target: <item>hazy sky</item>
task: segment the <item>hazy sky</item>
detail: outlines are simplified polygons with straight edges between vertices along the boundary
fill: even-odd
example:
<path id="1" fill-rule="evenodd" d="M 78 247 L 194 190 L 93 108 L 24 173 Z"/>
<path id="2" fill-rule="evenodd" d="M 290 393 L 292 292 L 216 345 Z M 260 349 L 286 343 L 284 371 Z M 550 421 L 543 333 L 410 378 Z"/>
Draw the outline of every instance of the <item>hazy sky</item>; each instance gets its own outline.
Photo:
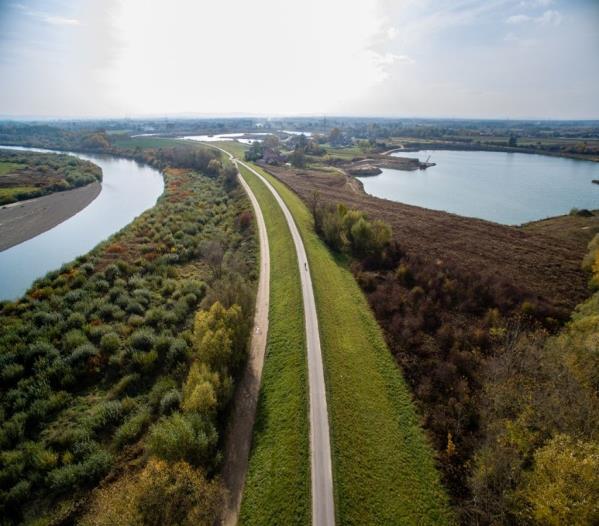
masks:
<path id="1" fill-rule="evenodd" d="M 0 1 L 0 116 L 118 116 L 185 114 L 344 115 L 537 118 L 599 118 L 599 0 L 217 0 L 86 0 Z"/>

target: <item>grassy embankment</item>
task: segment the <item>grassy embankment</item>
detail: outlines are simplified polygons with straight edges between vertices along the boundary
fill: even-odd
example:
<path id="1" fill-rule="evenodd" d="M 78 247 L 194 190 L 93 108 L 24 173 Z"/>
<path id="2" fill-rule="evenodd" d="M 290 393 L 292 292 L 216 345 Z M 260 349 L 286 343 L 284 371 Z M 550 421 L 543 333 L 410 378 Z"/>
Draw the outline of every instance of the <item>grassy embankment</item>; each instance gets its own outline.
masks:
<path id="1" fill-rule="evenodd" d="M 452 516 L 434 464 L 433 452 L 422 430 L 407 387 L 385 344 L 382 334 L 358 286 L 344 261 L 335 259 L 314 231 L 311 214 L 295 194 L 272 176 L 263 172 L 280 193 L 294 215 L 306 246 L 313 278 L 325 364 L 332 438 L 337 522 L 343 524 L 441 524 L 452 522 Z"/>
<path id="2" fill-rule="evenodd" d="M 307 408 L 305 339 L 299 273 L 293 241 L 281 210 L 272 195 L 262 183 L 248 171 L 241 167 L 242 174 L 256 195 L 263 212 L 268 231 L 271 260 L 270 308 L 268 341 L 248 474 L 241 509 L 240 520 L 241 524 L 308 524 L 310 520 L 310 486 Z"/>

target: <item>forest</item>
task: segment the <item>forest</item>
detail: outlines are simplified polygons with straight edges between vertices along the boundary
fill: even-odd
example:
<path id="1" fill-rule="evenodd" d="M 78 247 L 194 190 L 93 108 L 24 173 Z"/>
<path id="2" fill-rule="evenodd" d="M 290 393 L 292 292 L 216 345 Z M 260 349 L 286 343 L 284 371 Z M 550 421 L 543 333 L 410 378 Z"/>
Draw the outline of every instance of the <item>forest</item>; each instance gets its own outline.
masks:
<path id="1" fill-rule="evenodd" d="M 13 151 L 0 149 L 0 205 L 38 197 L 55 192 L 73 189 L 95 182 L 102 182 L 102 171 L 95 164 L 67 155 L 63 155 Z"/>
<path id="2" fill-rule="evenodd" d="M 4 524 L 43 524 L 73 522 L 92 525 L 135 524 L 212 524 L 224 496 L 219 477 L 223 428 L 235 383 L 245 361 L 257 276 L 257 248 L 250 204 L 216 151 L 195 147 L 194 152 L 162 151 L 144 152 L 145 160 L 164 169 L 165 192 L 156 206 L 86 255 L 37 280 L 22 299 L 0 303 L 0 376 L 3 387 L 0 403 L 0 513 Z"/>
<path id="3" fill-rule="evenodd" d="M 438 463 L 462 524 L 593 524 L 599 521 L 597 472 L 599 468 L 599 362 L 596 343 L 599 332 L 599 234 L 592 240 L 584 266 L 591 273 L 594 296 L 579 306 L 569 320 L 562 311 L 537 298 L 532 299 L 527 291 L 490 278 L 463 273 L 449 263 L 423 259 L 405 252 L 392 237 L 390 227 L 379 220 L 370 220 L 363 212 L 329 204 L 314 194 L 310 203 L 317 232 L 331 249 L 350 258 L 352 270 L 386 335 L 387 341 L 410 386 L 437 454 Z"/>

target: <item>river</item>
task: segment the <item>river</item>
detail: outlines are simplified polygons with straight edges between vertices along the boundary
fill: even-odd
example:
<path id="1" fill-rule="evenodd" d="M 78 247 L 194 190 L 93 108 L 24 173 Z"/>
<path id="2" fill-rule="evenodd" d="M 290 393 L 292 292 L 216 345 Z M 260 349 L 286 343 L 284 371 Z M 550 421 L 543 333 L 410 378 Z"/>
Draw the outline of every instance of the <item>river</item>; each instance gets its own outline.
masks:
<path id="1" fill-rule="evenodd" d="M 51 153 L 66 153 L 97 164 L 103 171 L 102 190 L 96 199 L 81 211 L 50 230 L 0 253 L 0 299 L 14 299 L 20 296 L 30 287 L 34 280 L 87 252 L 106 239 L 126 226 L 136 217 L 154 205 L 164 189 L 163 175 L 152 167 L 129 160 L 106 155 L 84 154 L 27 148 L 7 147 L 0 146 L 4 148 Z"/>
<path id="2" fill-rule="evenodd" d="M 425 170 L 407 171 L 384 169 L 381 175 L 360 178 L 367 193 L 378 197 L 437 210 L 442 210 L 465 216 L 479 218 L 510 225 L 516 225 L 531 221 L 568 213 L 573 208 L 599 209 L 599 185 L 592 184 L 592 179 L 599 179 L 599 163 L 556 157 L 530 154 L 476 151 L 433 150 L 414 152 L 397 152 L 393 156 L 416 157 L 425 162 L 429 156 L 436 165 Z"/>

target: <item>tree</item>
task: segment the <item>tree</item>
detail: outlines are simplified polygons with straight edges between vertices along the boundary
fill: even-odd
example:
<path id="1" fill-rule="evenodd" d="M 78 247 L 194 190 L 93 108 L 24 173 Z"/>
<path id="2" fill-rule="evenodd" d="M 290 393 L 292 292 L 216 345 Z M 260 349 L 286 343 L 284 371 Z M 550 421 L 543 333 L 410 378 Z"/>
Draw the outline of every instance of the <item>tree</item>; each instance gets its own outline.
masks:
<path id="1" fill-rule="evenodd" d="M 339 128 L 335 127 L 330 131 L 329 136 L 329 143 L 333 146 L 337 146 L 342 144 L 343 140 L 343 136 L 341 131 Z"/>
<path id="2" fill-rule="evenodd" d="M 216 159 L 213 159 L 208 162 L 207 168 L 205 170 L 207 174 L 211 176 L 215 176 L 219 174 L 222 168 L 222 165 L 220 161 Z"/>
<path id="3" fill-rule="evenodd" d="M 599 449 L 599 444 L 577 440 L 565 435 L 557 435 L 545 446 L 535 453 L 533 470 L 527 479 L 528 483 L 522 492 L 524 499 L 528 502 L 533 520 L 541 524 L 558 526 L 563 524 L 576 525 L 599 524 Z"/>
<path id="4" fill-rule="evenodd" d="M 302 149 L 302 150 L 306 148 L 308 143 L 308 141 L 305 135 L 303 133 L 298 136 L 296 136 L 296 141 L 295 139 L 296 144 L 296 148 Z"/>
<path id="5" fill-rule="evenodd" d="M 206 365 L 202 364 L 194 363 L 190 370 L 183 388 L 183 399 L 181 405 L 184 412 L 194 412 L 208 416 L 215 412 L 217 405 L 217 394 L 215 390 L 215 384 L 220 384 L 217 373 L 210 373 Z"/>
<path id="6" fill-rule="evenodd" d="M 148 453 L 161 459 L 172 462 L 183 460 L 194 465 L 207 465 L 215 460 L 215 449 L 218 439 L 218 435 L 212 422 L 200 415 L 194 414 L 182 414 L 177 411 L 168 416 L 162 418 L 151 427 L 146 442 L 146 448 Z"/>
<path id="7" fill-rule="evenodd" d="M 225 250 L 221 242 L 217 240 L 211 240 L 206 242 L 202 248 L 202 252 L 208 265 L 211 269 L 215 277 L 218 278 L 222 275 L 222 268 Z"/>
<path id="8" fill-rule="evenodd" d="M 306 157 L 303 149 L 296 147 L 294 151 L 290 154 L 289 159 L 292 165 L 297 168 L 303 168 L 306 163 Z"/>
<path id="9" fill-rule="evenodd" d="M 265 148 L 269 148 L 273 150 L 278 150 L 280 146 L 280 142 L 278 136 L 271 134 L 269 134 L 264 138 L 263 143 L 263 147 Z"/>
<path id="10" fill-rule="evenodd" d="M 508 146 L 513 147 L 517 147 L 517 136 L 513 134 L 511 134 L 508 142 Z"/>
<path id="11" fill-rule="evenodd" d="M 220 303 L 216 301 L 208 311 L 204 310 L 200 311 L 196 314 L 192 339 L 197 358 L 209 366 L 213 370 L 224 373 L 240 364 L 245 357 L 245 351 L 247 332 L 247 326 L 243 322 L 241 308 L 237 305 L 232 305 L 229 309 L 225 309 Z"/>
<path id="12" fill-rule="evenodd" d="M 236 187 L 238 183 L 237 174 L 237 170 L 235 166 L 231 164 L 229 164 L 221 169 L 220 176 L 222 179 L 226 190 L 230 191 Z"/>
<path id="13" fill-rule="evenodd" d="M 256 161 L 262 158 L 264 153 L 264 148 L 261 142 L 256 141 L 251 144 L 249 149 L 244 153 L 244 159 L 251 162 Z"/>
<path id="14" fill-rule="evenodd" d="M 186 462 L 169 463 L 152 458 L 139 474 L 128 474 L 114 483 L 100 490 L 91 504 L 90 510 L 81 522 L 82 526 L 211 526 L 216 520 L 224 499 L 224 490 L 218 480 L 208 481 L 202 472 L 193 468 Z"/>
<path id="15" fill-rule="evenodd" d="M 350 230 L 352 250 L 356 256 L 363 257 L 369 254 L 374 247 L 375 235 L 371 224 L 362 217 L 360 217 L 352 226 Z"/>

